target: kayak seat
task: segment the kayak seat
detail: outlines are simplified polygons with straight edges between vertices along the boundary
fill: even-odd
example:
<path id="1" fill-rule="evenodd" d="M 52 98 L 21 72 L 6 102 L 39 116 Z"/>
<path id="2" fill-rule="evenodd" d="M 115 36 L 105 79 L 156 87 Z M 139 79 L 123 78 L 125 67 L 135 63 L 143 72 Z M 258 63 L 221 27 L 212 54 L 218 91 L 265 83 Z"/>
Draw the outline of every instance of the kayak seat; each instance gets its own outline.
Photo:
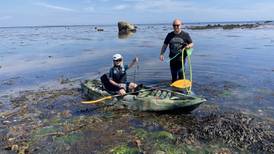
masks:
<path id="1" fill-rule="evenodd" d="M 100 78 L 102 85 L 102 89 L 106 91 L 110 94 L 113 95 L 118 93 L 119 90 L 120 89 L 111 84 L 107 75 L 108 74 L 105 74 L 100 77 Z"/>

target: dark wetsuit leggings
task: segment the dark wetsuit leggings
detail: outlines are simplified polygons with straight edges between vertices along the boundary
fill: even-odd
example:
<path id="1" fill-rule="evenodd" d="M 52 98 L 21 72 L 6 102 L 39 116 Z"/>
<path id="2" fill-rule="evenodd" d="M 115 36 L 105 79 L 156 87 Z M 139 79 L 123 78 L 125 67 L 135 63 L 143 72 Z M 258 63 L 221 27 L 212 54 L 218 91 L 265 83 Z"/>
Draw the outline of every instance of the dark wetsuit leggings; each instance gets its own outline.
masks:
<path id="1" fill-rule="evenodd" d="M 172 77 L 172 82 L 173 82 L 179 79 L 183 79 L 182 63 L 181 58 L 179 58 L 177 59 L 171 60 L 170 63 L 170 69 Z M 184 64 L 186 60 L 186 55 L 184 55 Z"/>

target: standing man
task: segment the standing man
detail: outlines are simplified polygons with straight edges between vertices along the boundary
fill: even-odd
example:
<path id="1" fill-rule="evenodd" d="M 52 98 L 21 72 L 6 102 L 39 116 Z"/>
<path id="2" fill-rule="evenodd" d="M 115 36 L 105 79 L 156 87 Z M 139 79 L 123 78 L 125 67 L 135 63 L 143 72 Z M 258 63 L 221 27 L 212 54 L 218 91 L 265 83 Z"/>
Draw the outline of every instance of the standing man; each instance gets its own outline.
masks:
<path id="1" fill-rule="evenodd" d="M 192 48 L 193 46 L 192 40 L 188 33 L 181 30 L 181 25 L 183 24 L 180 19 L 175 19 L 173 22 L 173 29 L 175 30 L 169 33 L 168 33 L 164 41 L 164 43 L 161 49 L 160 56 L 160 60 L 163 61 L 164 59 L 164 54 L 166 50 L 166 49 L 169 45 L 170 53 L 169 51 L 170 65 L 170 69 L 172 77 L 172 82 L 173 82 L 179 79 L 183 79 L 182 64 L 182 49 L 185 48 L 185 49 Z M 187 55 L 185 51 L 183 55 L 184 57 L 184 62 Z"/>

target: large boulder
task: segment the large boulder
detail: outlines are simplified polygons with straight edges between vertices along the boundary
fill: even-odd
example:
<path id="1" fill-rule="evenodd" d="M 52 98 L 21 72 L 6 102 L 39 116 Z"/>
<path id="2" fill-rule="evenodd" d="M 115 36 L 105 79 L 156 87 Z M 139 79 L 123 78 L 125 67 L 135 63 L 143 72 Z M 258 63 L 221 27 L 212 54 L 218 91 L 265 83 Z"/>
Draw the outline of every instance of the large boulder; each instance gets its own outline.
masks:
<path id="1" fill-rule="evenodd" d="M 134 25 L 124 21 L 120 21 L 119 20 L 118 25 L 119 32 L 123 33 L 124 32 L 136 32 L 137 27 Z"/>
<path id="2" fill-rule="evenodd" d="M 119 30 L 118 35 L 119 40 L 120 39 L 124 39 L 128 38 L 134 34 L 135 33 L 130 31 L 124 32 L 125 31 L 120 32 Z"/>

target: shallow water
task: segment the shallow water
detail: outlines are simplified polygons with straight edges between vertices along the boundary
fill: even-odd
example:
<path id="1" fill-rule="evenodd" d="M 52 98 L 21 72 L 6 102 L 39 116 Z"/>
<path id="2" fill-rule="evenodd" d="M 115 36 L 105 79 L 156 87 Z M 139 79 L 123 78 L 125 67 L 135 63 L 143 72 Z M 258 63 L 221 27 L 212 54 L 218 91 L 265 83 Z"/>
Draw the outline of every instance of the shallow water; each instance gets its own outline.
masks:
<path id="1" fill-rule="evenodd" d="M 138 56 L 140 60 L 138 67 L 133 67 L 129 73 L 129 79 L 137 82 L 156 85 L 160 83 L 167 85 L 170 80 L 169 66 L 168 62 L 159 62 L 159 52 L 162 43 L 167 32 L 171 31 L 171 27 L 167 25 L 139 25 L 137 32 L 125 39 L 119 39 L 118 32 L 116 26 L 77 26 L 55 27 L 36 27 L 14 28 L 0 28 L 0 34 L 1 38 L 0 47 L 0 95 L 7 95 L 19 91 L 41 87 L 53 87 L 62 80 L 68 79 L 73 80 L 91 78 L 98 78 L 101 74 L 106 73 L 111 65 L 111 56 L 115 53 L 120 53 L 124 55 L 127 64 L 133 57 Z M 192 60 L 194 86 L 193 90 L 196 94 L 203 95 L 209 100 L 217 102 L 228 106 L 245 110 L 250 110 L 263 115 L 273 116 L 274 108 L 274 63 L 273 59 L 274 55 L 274 28 L 271 26 L 252 29 L 242 29 L 224 30 L 220 29 L 208 30 L 186 30 L 191 35 L 195 45 Z M 96 27 L 104 29 L 102 32 L 97 32 Z M 165 57 L 167 61 L 168 50 Z M 219 97 L 213 98 L 218 95 Z"/>
<path id="2" fill-rule="evenodd" d="M 274 64 L 273 60 L 274 36 L 274 27 L 260 27 L 255 29 L 213 30 L 187 30 L 191 35 L 195 44 L 192 60 L 194 85 L 193 90 L 197 95 L 201 95 L 209 100 L 190 114 L 162 114 L 120 110 L 102 105 L 86 105 L 79 103 L 83 99 L 78 88 L 81 80 L 92 78 L 97 78 L 108 70 L 111 65 L 111 58 L 113 54 L 118 52 L 124 55 L 126 62 L 130 62 L 133 57 L 138 56 L 140 60 L 139 66 L 129 70 L 129 80 L 154 86 L 167 87 L 170 81 L 169 63 L 159 61 L 159 51 L 165 35 L 172 29 L 167 25 L 139 25 L 138 31 L 125 39 L 119 39 L 117 26 L 96 26 L 105 30 L 99 33 L 94 26 L 7 28 L 0 28 L 0 35 L 2 39 L 0 45 L 0 153 L 16 152 L 31 153 L 120 153 L 127 151 L 138 153 L 164 153 L 225 153 L 240 152 L 244 153 L 257 152 L 273 152 L 274 82 Z"/>

